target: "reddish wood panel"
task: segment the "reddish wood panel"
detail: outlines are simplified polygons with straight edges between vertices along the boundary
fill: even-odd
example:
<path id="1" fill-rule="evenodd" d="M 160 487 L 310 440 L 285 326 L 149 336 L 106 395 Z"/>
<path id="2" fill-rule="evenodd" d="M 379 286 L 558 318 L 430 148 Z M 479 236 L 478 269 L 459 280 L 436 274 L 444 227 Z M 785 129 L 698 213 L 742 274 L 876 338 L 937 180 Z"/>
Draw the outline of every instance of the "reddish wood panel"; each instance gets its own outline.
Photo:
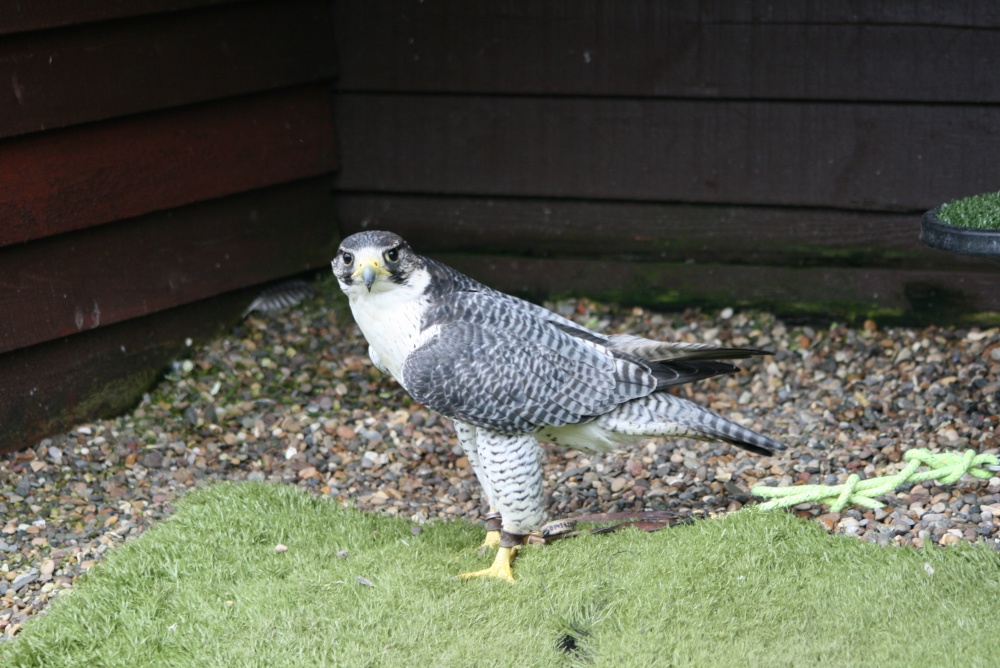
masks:
<path id="1" fill-rule="evenodd" d="M 138 402 L 170 362 L 183 354 L 187 337 L 200 342 L 218 335 L 238 320 L 241 311 L 257 292 L 257 288 L 250 288 L 122 323 L 5 354 L 0 357 L 0 452 L 33 446 L 40 438 L 68 429 L 83 421 L 120 414 Z"/>
<path id="2" fill-rule="evenodd" d="M 237 192 L 327 173 L 336 167 L 330 91 L 326 85 L 313 85 L 283 91 L 46 133 L 0 142 L 0 247 Z"/>
<path id="3" fill-rule="evenodd" d="M 1000 10 L 988 3 L 805 3 L 797 1 L 754 3 L 643 0 L 566 2 L 555 0 L 470 3 L 460 0 L 396 0 L 392 2 L 337 2 L 337 43 L 343 62 L 343 90 L 719 98 L 1000 102 L 1000 79 L 994 75 L 1000 52 Z"/>
<path id="4" fill-rule="evenodd" d="M 896 320 L 940 324 L 1000 324 L 1000 267 L 973 271 L 937 271 L 915 268 L 911 270 L 841 267 L 811 267 L 803 268 L 675 263 L 653 263 L 567 259 L 545 259 L 439 253 L 435 257 L 497 289 L 537 297 L 577 295 L 627 304 L 643 304 L 664 310 L 693 305 L 718 308 L 729 306 L 770 308 L 785 316 L 852 318 L 875 317 L 884 322 Z"/>
<path id="5" fill-rule="evenodd" d="M 344 163 L 337 183 L 341 190 L 488 196 L 519 196 L 823 207 L 892 211 L 919 211 L 960 196 L 995 190 L 1000 179 L 1000 107 L 921 105 L 560 98 L 527 98 L 439 95 L 339 94 L 336 107 Z"/>
<path id="6" fill-rule="evenodd" d="M 0 314 L 0 353 L 107 325 L 327 264 L 336 252 L 337 238 L 328 179 L 324 177 L 202 203 L 0 250 Z"/>
<path id="7" fill-rule="evenodd" d="M 69 29 L 11 36 L 0 41 L 0 80 L 8 83 L 13 94 L 0 96 L 0 137 L 45 130 L 151 110 L 328 79 L 335 74 L 332 12 L 328 0 L 302 0 L 284 3 L 250 3 L 97 24 Z"/>
<path id="8" fill-rule="evenodd" d="M 21 1 L 0 2 L 0 34 L 8 34 L 141 15 L 238 2 L 245 0 L 27 0 Z"/>
<path id="9" fill-rule="evenodd" d="M 534 199 L 478 198 L 339 193 L 336 203 L 338 224 L 344 236 L 364 229 L 383 228 L 403 235 L 416 249 L 431 252 L 459 252 L 639 259 L 646 261 L 689 261 L 715 263 L 800 266 L 855 266 L 953 268 L 969 271 L 989 266 L 987 260 L 934 251 L 919 240 L 920 215 L 810 209 Z"/>

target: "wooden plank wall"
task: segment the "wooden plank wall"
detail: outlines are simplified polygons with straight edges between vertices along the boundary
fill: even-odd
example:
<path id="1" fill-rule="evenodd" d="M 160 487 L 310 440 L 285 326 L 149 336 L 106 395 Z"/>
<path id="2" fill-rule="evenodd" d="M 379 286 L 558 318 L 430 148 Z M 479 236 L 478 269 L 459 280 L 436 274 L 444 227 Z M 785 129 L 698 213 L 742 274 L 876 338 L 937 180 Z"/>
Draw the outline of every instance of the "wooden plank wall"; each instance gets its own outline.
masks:
<path id="1" fill-rule="evenodd" d="M 138 398 L 188 338 L 211 334 L 237 317 L 262 283 L 326 265 L 338 241 L 330 184 L 336 166 L 331 83 L 336 71 L 332 6 L 329 0 L 255 1 L 227 0 L 35 0 L 29 3 L 0 3 L 0 79 L 7 87 L 0 108 L 0 450 L 22 446 L 78 420 L 122 410 Z"/>
<path id="2" fill-rule="evenodd" d="M 505 0 L 485 4 L 454 0 L 339 1 L 335 18 L 342 69 L 335 109 L 344 162 L 337 178 L 339 220 L 343 234 L 374 226 L 397 230 L 417 246 L 499 287 L 531 294 L 576 293 L 670 308 L 688 304 L 767 306 L 787 315 L 935 322 L 991 322 L 1000 318 L 1000 264 L 932 251 L 918 241 L 920 213 L 950 199 L 1000 188 L 1000 9 L 988 3 L 771 0 L 767 2 L 620 0 Z"/>

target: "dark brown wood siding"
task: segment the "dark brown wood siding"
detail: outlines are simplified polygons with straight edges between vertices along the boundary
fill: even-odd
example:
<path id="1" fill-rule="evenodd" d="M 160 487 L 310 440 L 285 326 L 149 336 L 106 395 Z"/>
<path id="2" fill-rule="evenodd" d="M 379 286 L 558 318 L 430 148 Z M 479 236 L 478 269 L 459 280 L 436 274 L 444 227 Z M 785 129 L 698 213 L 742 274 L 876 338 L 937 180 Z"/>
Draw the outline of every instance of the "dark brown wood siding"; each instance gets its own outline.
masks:
<path id="1" fill-rule="evenodd" d="M 332 82 L 336 69 L 332 4 L 328 0 L 260 1 L 197 0 L 110 2 L 39 0 L 0 5 L 0 79 L 9 85 L 0 106 L 0 449 L 25 445 L 40 436 L 96 414 L 119 411 L 135 400 L 189 337 L 210 334 L 237 316 L 260 284 L 327 264 L 338 242 L 330 184 L 336 164 Z"/>
<path id="2" fill-rule="evenodd" d="M 1000 317 L 1000 271 L 995 263 L 934 252 L 918 241 L 920 213 L 950 199 L 1000 188 L 1000 78 L 1000 10 L 986 3 L 781 2 L 537 0 L 466 3 L 456 0 L 400 0 L 378 3 L 344 0 L 337 3 L 337 41 L 343 69 L 335 108 L 344 161 L 336 183 L 342 233 L 375 226 L 397 230 L 421 249 L 448 258 L 498 287 L 536 294 L 581 293 L 655 305 L 764 305 L 785 313 L 890 319 L 984 322 Z"/>

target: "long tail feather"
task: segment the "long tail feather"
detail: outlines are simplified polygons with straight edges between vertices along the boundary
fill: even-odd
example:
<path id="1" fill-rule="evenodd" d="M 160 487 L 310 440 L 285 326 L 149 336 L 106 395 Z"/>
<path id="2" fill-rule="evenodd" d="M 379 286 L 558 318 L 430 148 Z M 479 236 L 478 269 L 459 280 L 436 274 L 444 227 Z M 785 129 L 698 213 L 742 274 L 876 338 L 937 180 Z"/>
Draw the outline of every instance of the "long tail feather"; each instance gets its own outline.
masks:
<path id="1" fill-rule="evenodd" d="M 609 337 L 609 347 L 617 351 L 651 362 L 739 359 L 744 359 L 756 356 L 774 354 L 767 350 L 720 347 L 709 344 L 656 341 L 628 334 L 620 334 Z"/>
<path id="2" fill-rule="evenodd" d="M 762 455 L 768 455 L 787 448 L 782 443 L 740 425 L 708 409 L 683 398 L 663 392 L 657 392 L 648 396 L 628 402 L 610 413 L 600 417 L 596 422 L 603 428 L 616 433 L 637 436 L 683 436 L 705 440 L 721 440 Z"/>
<path id="3" fill-rule="evenodd" d="M 693 360 L 686 359 L 666 362 L 659 362 L 651 364 L 653 374 L 657 381 L 657 391 L 668 387 L 680 385 L 712 377 L 737 372 L 740 368 L 730 363 L 714 360 Z"/>

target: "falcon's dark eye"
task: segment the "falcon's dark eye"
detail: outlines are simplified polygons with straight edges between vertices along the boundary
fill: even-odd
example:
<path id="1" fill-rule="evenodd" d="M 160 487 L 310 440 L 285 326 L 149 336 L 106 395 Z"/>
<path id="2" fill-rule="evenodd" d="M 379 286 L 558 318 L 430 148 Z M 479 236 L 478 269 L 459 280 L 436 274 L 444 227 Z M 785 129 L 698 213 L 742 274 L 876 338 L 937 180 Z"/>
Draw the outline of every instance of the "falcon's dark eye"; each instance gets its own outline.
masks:
<path id="1" fill-rule="evenodd" d="M 398 261 L 399 256 L 399 252 L 398 248 L 394 248 L 389 250 L 385 253 L 385 257 L 388 262 L 394 262 Z"/>
<path id="2" fill-rule="evenodd" d="M 353 263 L 353 254 L 344 250 L 342 253 L 342 260 L 345 265 L 349 265 Z"/>

